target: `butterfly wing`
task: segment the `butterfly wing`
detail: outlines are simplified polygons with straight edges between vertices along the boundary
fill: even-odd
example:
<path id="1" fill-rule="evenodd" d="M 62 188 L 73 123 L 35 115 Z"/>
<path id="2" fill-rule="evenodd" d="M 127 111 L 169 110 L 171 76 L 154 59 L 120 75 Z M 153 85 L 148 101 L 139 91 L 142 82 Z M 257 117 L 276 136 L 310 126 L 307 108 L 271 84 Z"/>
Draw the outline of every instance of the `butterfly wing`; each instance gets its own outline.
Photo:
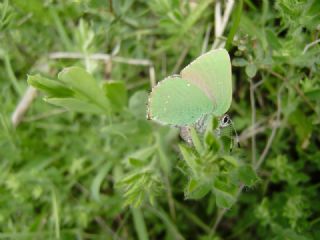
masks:
<path id="1" fill-rule="evenodd" d="M 232 98 L 232 82 L 231 65 L 230 58 L 228 52 L 224 49 L 216 49 L 218 50 L 213 50 L 203 55 L 202 55 L 187 66 L 181 71 L 181 77 L 184 79 L 200 88 L 212 101 L 214 106 L 213 114 L 216 116 L 220 116 L 224 114 L 229 108 L 231 104 Z"/>
<path id="2" fill-rule="evenodd" d="M 213 109 L 213 105 L 210 99 L 201 89 L 185 80 L 178 77 L 169 77 L 158 83 L 157 86 L 153 88 L 148 101 L 148 118 L 165 124 L 169 124 L 181 126 L 194 124 L 195 122 L 205 114 L 212 113 Z"/>

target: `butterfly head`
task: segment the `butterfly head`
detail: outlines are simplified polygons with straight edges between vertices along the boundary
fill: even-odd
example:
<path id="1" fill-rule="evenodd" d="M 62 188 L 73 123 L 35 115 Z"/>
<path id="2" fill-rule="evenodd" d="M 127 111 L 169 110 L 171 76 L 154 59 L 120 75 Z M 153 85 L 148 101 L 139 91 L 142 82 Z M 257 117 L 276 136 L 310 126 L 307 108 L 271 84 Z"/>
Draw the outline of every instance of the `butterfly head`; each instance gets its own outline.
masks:
<path id="1" fill-rule="evenodd" d="M 232 123 L 230 118 L 229 115 L 226 114 L 224 115 L 220 118 L 219 125 L 219 127 L 226 127 L 230 125 Z"/>
<path id="2" fill-rule="evenodd" d="M 235 128 L 232 120 L 229 115 L 225 114 L 219 119 L 218 135 L 221 135 L 221 132 L 222 130 L 227 128 L 230 127 L 232 128 L 235 135 L 235 139 L 234 139 L 237 146 L 238 147 L 240 147 L 239 140 L 239 138 L 237 132 Z M 230 133 L 229 132 L 231 138 L 231 131 Z"/>

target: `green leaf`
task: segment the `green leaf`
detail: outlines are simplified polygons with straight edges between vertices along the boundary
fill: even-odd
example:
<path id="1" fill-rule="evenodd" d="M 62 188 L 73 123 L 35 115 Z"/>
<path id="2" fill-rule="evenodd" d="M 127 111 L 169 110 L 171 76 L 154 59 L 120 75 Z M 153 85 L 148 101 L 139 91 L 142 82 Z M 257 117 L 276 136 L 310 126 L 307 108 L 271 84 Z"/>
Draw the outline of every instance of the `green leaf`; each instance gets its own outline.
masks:
<path id="1" fill-rule="evenodd" d="M 252 166 L 245 164 L 247 165 L 240 166 L 238 170 L 238 176 L 239 180 L 245 184 L 245 185 L 250 187 L 254 185 L 258 179 L 256 173 L 252 167 Z"/>
<path id="2" fill-rule="evenodd" d="M 134 152 L 129 154 L 126 158 L 128 160 L 132 158 L 135 159 L 146 160 L 152 156 L 155 152 L 156 151 L 156 147 L 153 145 L 149 146 L 144 147 L 146 148 L 142 148 Z"/>
<path id="3" fill-rule="evenodd" d="M 129 159 L 130 166 L 131 164 L 133 167 L 142 168 L 140 167 L 145 167 L 147 163 L 146 161 L 141 161 L 140 159 L 130 158 Z"/>
<path id="4" fill-rule="evenodd" d="M 190 169 L 194 172 L 196 172 L 197 164 L 195 160 L 195 157 L 192 150 L 189 148 L 183 145 L 179 145 L 179 148 L 182 155 L 186 163 Z"/>
<path id="5" fill-rule="evenodd" d="M 309 145 L 312 132 L 313 128 L 312 120 L 311 119 L 307 117 L 305 113 L 299 109 L 296 110 L 290 114 L 288 120 L 291 125 L 293 125 L 294 129 L 299 141 L 299 143 L 303 149 L 307 147 Z"/>
<path id="6" fill-rule="evenodd" d="M 246 66 L 245 71 L 247 75 L 249 78 L 253 78 L 256 74 L 257 72 L 257 68 L 255 64 L 250 63 L 250 64 Z"/>
<path id="7" fill-rule="evenodd" d="M 30 85 L 37 89 L 42 91 L 48 95 L 48 96 L 57 97 L 70 97 L 74 95 L 74 92 L 63 84 L 58 82 L 58 81 L 48 79 L 38 74 L 36 75 L 29 75 L 27 80 Z"/>
<path id="8" fill-rule="evenodd" d="M 100 188 L 102 184 L 103 181 L 108 173 L 111 169 L 112 168 L 112 164 L 111 162 L 107 162 L 103 167 L 101 167 L 93 180 L 91 186 L 91 195 L 94 200 L 99 201 L 100 201 Z"/>
<path id="9" fill-rule="evenodd" d="M 125 86 L 124 82 L 120 81 L 109 81 L 103 84 L 103 89 L 112 106 L 113 110 L 118 111 L 120 111 L 127 106 L 128 99 L 126 86 Z"/>
<path id="10" fill-rule="evenodd" d="M 72 111 L 88 113 L 103 114 L 110 111 L 109 102 L 107 98 L 95 80 L 91 75 L 81 68 L 77 67 L 69 67 L 71 68 L 66 68 L 57 75 L 61 82 L 56 81 L 45 78 L 39 75 L 29 76 L 28 79 L 28 83 L 38 89 L 46 93 L 47 94 L 46 101 L 52 104 L 59 106 L 64 107 Z"/>
<path id="11" fill-rule="evenodd" d="M 216 180 L 214 183 L 214 191 L 216 199 L 216 203 L 219 208 L 229 208 L 235 203 L 236 199 L 237 188 L 233 185 L 231 185 L 224 181 L 220 180 Z"/>
<path id="12" fill-rule="evenodd" d="M 188 183 L 185 189 L 185 198 L 188 199 L 200 199 L 202 198 L 209 193 L 212 188 L 212 183 L 204 183 L 198 180 L 191 178 Z"/>
<path id="13" fill-rule="evenodd" d="M 193 145 L 194 145 L 196 150 L 199 154 L 203 153 L 204 149 L 198 135 L 196 131 L 193 127 L 191 127 L 190 132 L 192 140 Z"/>
<path id="14" fill-rule="evenodd" d="M 243 0 L 239 0 L 238 2 L 237 0 L 237 4 L 232 17 L 232 23 L 231 28 L 228 35 L 225 47 L 228 51 L 230 50 L 232 42 L 237 31 L 241 20 L 241 16 L 243 12 Z"/>
<path id="15" fill-rule="evenodd" d="M 206 127 L 205 134 L 205 136 L 209 134 L 213 134 L 211 133 L 214 132 L 219 126 L 219 119 L 216 117 L 212 117 L 210 116 L 208 121 L 207 121 L 208 123 Z"/>
<path id="16" fill-rule="evenodd" d="M 135 92 L 130 98 L 129 101 L 129 109 L 132 114 L 137 118 L 141 118 L 145 119 L 146 117 L 146 106 L 148 98 L 148 93 L 144 90 L 143 90 Z"/>
<path id="17" fill-rule="evenodd" d="M 247 65 L 248 65 L 248 61 L 246 59 L 242 58 L 234 58 L 232 61 L 232 65 L 238 67 L 243 67 Z"/>
<path id="18" fill-rule="evenodd" d="M 227 208 L 227 209 L 231 207 L 235 202 L 236 201 L 235 197 L 227 192 L 221 191 L 219 189 L 215 189 L 216 203 L 219 208 Z"/>
<path id="19" fill-rule="evenodd" d="M 122 187 L 129 184 L 133 184 L 134 182 L 139 180 L 143 175 L 143 173 L 139 172 L 133 172 L 133 173 L 126 176 L 122 179 L 116 183 L 117 188 L 118 187 Z"/>
<path id="20" fill-rule="evenodd" d="M 81 97 L 86 99 L 86 100 L 95 104 L 106 111 L 109 111 L 109 105 L 110 105 L 108 100 L 105 96 L 102 90 L 98 85 L 95 79 L 88 73 L 84 69 L 77 67 L 70 67 L 66 68 L 58 74 L 58 78 L 64 83 L 77 93 Z"/>
<path id="21" fill-rule="evenodd" d="M 318 88 L 314 89 L 313 89 L 305 92 L 306 98 L 307 96 L 310 100 L 314 100 L 316 101 L 320 99 L 320 89 Z"/>
<path id="22" fill-rule="evenodd" d="M 216 153 L 220 151 L 222 146 L 221 147 L 221 143 L 217 137 L 211 132 L 208 132 L 205 134 L 204 141 L 205 139 L 206 149 L 209 149 L 213 152 L 211 153 Z"/>
<path id="23" fill-rule="evenodd" d="M 267 29 L 266 32 L 266 37 L 268 41 L 269 44 L 273 50 L 279 50 L 282 46 L 280 42 L 279 37 L 274 33 L 276 32 L 274 32 L 269 29 Z"/>
<path id="24" fill-rule="evenodd" d="M 217 117 L 213 117 L 211 122 L 212 126 L 211 127 L 211 131 L 212 131 L 216 130 L 219 126 L 219 119 Z"/>
<path id="25" fill-rule="evenodd" d="M 141 210 L 137 208 L 132 208 L 131 211 L 133 216 L 133 220 L 136 232 L 137 232 L 138 238 L 140 240 L 147 240 L 149 239 L 148 236 L 147 228 L 144 219 L 143 214 Z"/>
<path id="26" fill-rule="evenodd" d="M 74 98 L 45 98 L 44 100 L 47 102 L 57 106 L 63 107 L 71 111 L 81 112 L 84 113 L 88 113 L 103 114 L 104 112 L 104 110 L 100 108 L 96 105 L 85 101 L 86 100 L 82 100 Z"/>
<path id="27" fill-rule="evenodd" d="M 237 159 L 234 157 L 230 155 L 226 155 L 222 157 L 225 161 L 229 163 L 235 167 L 239 167 L 237 166 L 239 165 Z"/>

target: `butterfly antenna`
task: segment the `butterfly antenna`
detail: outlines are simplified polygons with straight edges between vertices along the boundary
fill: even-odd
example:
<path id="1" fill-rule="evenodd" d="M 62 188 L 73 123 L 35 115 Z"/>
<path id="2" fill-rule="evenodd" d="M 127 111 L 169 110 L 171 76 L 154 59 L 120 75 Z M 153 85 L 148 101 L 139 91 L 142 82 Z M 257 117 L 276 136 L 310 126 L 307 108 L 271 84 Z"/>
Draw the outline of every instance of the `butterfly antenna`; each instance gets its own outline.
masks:
<path id="1" fill-rule="evenodd" d="M 230 117 L 230 122 L 233 130 L 236 136 L 236 143 L 238 148 L 240 148 L 240 143 L 238 134 L 234 126 L 234 124 L 231 118 Z"/>

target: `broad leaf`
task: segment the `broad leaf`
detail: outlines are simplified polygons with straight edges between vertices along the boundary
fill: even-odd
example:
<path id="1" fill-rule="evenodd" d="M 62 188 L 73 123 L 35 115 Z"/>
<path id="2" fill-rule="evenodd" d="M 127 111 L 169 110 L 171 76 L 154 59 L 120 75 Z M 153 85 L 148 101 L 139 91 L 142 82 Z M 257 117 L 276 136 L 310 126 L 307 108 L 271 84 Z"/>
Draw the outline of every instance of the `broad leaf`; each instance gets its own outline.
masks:
<path id="1" fill-rule="evenodd" d="M 212 188 L 212 183 L 204 183 L 195 179 L 190 179 L 185 189 L 185 198 L 188 199 L 200 199 L 202 198 L 209 193 Z"/>
<path id="2" fill-rule="evenodd" d="M 70 67 L 66 68 L 58 74 L 58 79 L 60 80 L 68 86 L 73 90 L 81 97 L 82 97 L 90 102 L 97 105 L 102 109 L 109 111 L 109 105 L 110 105 L 108 100 L 103 93 L 102 89 L 98 85 L 95 79 L 88 73 L 84 69 L 77 67 Z"/>
<path id="3" fill-rule="evenodd" d="M 245 184 L 245 185 L 250 187 L 254 185 L 258 179 L 256 173 L 250 165 L 242 165 L 244 166 L 240 166 L 238 170 L 238 176 L 239 180 Z"/>
<path id="4" fill-rule="evenodd" d="M 123 81 L 109 81 L 105 83 L 104 82 L 103 89 L 106 95 L 109 100 L 112 107 L 114 111 L 120 111 L 127 106 L 128 99 L 126 87 Z"/>
<path id="5" fill-rule="evenodd" d="M 228 184 L 228 183 L 221 180 L 216 180 L 214 183 L 214 191 L 216 198 L 216 203 L 218 207 L 223 208 L 229 208 L 235 203 L 236 199 L 237 187 L 233 185 Z"/>
<path id="6" fill-rule="evenodd" d="M 103 109 L 99 108 L 98 106 L 85 101 L 74 98 L 45 98 L 44 100 L 47 102 L 57 106 L 63 107 L 71 111 L 86 113 L 91 113 L 102 114 L 104 113 Z"/>
<path id="7" fill-rule="evenodd" d="M 44 92 L 49 96 L 56 97 L 70 97 L 74 95 L 74 92 L 63 84 L 55 80 L 51 80 L 44 77 L 38 74 L 36 75 L 29 75 L 27 80 L 30 85 Z"/>

